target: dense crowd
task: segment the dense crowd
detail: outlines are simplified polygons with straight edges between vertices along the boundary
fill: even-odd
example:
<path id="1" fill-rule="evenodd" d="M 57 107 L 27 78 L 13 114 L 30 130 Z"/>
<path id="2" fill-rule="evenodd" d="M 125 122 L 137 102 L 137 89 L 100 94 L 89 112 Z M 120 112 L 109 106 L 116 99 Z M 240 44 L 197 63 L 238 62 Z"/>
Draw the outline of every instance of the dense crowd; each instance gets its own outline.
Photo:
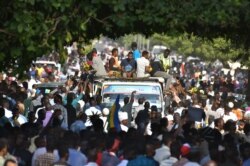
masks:
<path id="1" fill-rule="evenodd" d="M 104 55 L 98 55 L 96 49 L 87 55 L 85 60 L 75 54 L 70 56 L 61 73 L 56 68 L 38 65 L 32 65 L 29 74 L 29 79 L 24 81 L 16 80 L 15 77 L 0 73 L 0 165 L 39 166 L 81 166 L 85 165 L 90 166 L 192 166 L 200 165 L 209 166 L 219 165 L 224 166 L 250 165 L 250 103 L 244 99 L 244 95 L 235 95 L 245 92 L 248 81 L 244 76 L 244 72 L 238 69 L 233 73 L 222 73 L 220 68 L 193 62 L 179 63 L 170 58 L 171 51 L 167 49 L 160 56 L 151 56 L 148 51 L 139 51 L 134 43 L 126 58 L 119 59 L 117 48 L 112 50 L 112 55 L 108 58 Z M 124 104 L 118 112 L 120 129 L 110 127 L 109 121 L 110 115 L 110 110 L 102 107 L 101 96 L 93 96 L 92 89 L 93 79 L 101 76 L 134 78 L 138 77 L 161 77 L 165 78 L 164 93 L 165 110 L 163 114 L 158 111 L 157 107 L 143 98 L 138 99 L 138 105 L 133 109 L 135 91 L 131 92 L 131 97 L 124 97 Z M 36 85 L 42 82 L 53 82 L 55 81 L 65 81 L 64 85 L 58 87 L 55 93 L 46 92 L 42 93 Z"/>

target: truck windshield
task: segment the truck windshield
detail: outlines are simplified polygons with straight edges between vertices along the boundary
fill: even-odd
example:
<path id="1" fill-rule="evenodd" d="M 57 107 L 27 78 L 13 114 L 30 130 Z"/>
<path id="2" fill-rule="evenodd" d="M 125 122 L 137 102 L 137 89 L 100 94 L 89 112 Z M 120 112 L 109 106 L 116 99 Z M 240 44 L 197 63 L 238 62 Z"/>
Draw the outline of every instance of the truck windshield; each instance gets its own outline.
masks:
<path id="1" fill-rule="evenodd" d="M 152 104 L 150 105 L 156 105 L 160 106 L 161 104 L 161 90 L 160 86 L 144 85 L 107 85 L 103 87 L 103 102 L 108 106 L 112 105 L 115 102 L 117 95 L 120 95 L 120 103 L 123 103 L 123 99 L 127 96 L 130 97 L 132 92 L 132 91 L 136 91 L 135 98 L 135 103 L 138 103 L 138 99 L 140 98 L 144 98 Z"/>

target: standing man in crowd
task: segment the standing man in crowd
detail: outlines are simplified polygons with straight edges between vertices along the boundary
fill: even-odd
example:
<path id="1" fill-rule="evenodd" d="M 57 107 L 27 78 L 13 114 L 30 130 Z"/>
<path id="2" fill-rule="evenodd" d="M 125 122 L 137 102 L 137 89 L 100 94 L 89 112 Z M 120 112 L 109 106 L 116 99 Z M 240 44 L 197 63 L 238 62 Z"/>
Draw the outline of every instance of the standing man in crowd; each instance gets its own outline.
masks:
<path id="1" fill-rule="evenodd" d="M 131 94 L 130 100 L 128 96 L 124 98 L 124 105 L 121 109 L 122 112 L 127 112 L 128 116 L 128 127 L 131 127 L 132 115 L 132 108 L 134 101 L 134 96 L 136 92 L 137 91 L 133 91 Z"/>
<path id="2" fill-rule="evenodd" d="M 137 43 L 136 42 L 132 42 L 131 47 L 133 52 L 133 56 L 134 60 L 136 60 L 141 57 L 141 54 L 137 47 Z"/>

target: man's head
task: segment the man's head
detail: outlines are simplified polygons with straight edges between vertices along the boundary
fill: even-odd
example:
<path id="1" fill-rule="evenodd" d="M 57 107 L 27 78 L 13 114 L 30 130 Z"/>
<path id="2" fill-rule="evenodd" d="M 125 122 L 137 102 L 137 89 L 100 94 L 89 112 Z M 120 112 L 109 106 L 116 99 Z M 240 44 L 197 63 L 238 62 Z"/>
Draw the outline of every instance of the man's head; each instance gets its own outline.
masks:
<path id="1" fill-rule="evenodd" d="M 46 113 L 44 109 L 40 109 L 38 112 L 38 119 L 43 120 L 45 119 L 46 115 Z"/>
<path id="2" fill-rule="evenodd" d="M 133 59 L 133 53 L 130 51 L 127 56 L 127 60 L 130 61 Z"/>
<path id="3" fill-rule="evenodd" d="M 9 109 L 9 101 L 6 99 L 2 99 L 2 100 L 1 104 L 3 108 Z"/>
<path id="4" fill-rule="evenodd" d="M 147 100 L 147 102 L 145 102 L 144 107 L 145 109 L 149 109 L 150 108 L 150 104 Z"/>
<path id="5" fill-rule="evenodd" d="M 157 106 L 153 105 L 151 107 L 151 118 L 157 118 L 158 110 L 157 111 Z"/>
<path id="6" fill-rule="evenodd" d="M 65 159 L 67 162 L 69 155 L 68 147 L 66 145 L 62 144 L 60 144 L 60 146 L 58 148 L 58 153 L 60 157 L 61 158 Z"/>
<path id="7" fill-rule="evenodd" d="M 142 56 L 147 59 L 149 58 L 149 52 L 145 50 L 145 51 L 142 52 Z"/>
<path id="8" fill-rule="evenodd" d="M 35 113 L 36 112 L 30 111 L 28 114 L 28 121 L 32 123 L 36 120 Z"/>
<path id="9" fill-rule="evenodd" d="M 90 98 L 90 106 L 94 107 L 94 105 L 95 107 L 97 103 L 96 102 L 95 98 L 91 97 L 93 98 Z"/>
<path id="10" fill-rule="evenodd" d="M 5 159 L 4 166 L 18 166 L 17 162 L 15 160 L 11 159 L 7 159 L 6 161 Z"/>
<path id="11" fill-rule="evenodd" d="M 220 129 L 223 129 L 224 125 L 224 120 L 222 118 L 218 118 L 217 120 L 216 118 L 214 122 L 215 126 L 216 127 Z"/>
<path id="12" fill-rule="evenodd" d="M 8 149 L 8 141 L 4 138 L 0 138 L 0 156 L 5 157 L 3 156 L 7 155 Z"/>
<path id="13" fill-rule="evenodd" d="M 57 104 L 62 104 L 62 96 L 58 94 L 57 93 L 54 97 L 54 102 Z"/>
<path id="14" fill-rule="evenodd" d="M 112 51 L 112 56 L 117 57 L 118 55 L 118 49 L 117 48 L 113 48 Z"/>
<path id="15" fill-rule="evenodd" d="M 97 52 L 96 48 L 93 48 L 92 51 L 92 55 L 95 56 L 97 55 Z"/>
<path id="16" fill-rule="evenodd" d="M 128 104 L 129 100 L 129 97 L 125 97 L 124 100 L 124 105 Z"/>
<path id="17" fill-rule="evenodd" d="M 131 46 L 132 50 L 136 50 L 137 48 L 137 43 L 136 42 L 132 42 Z"/>
<path id="18" fill-rule="evenodd" d="M 164 56 L 166 59 L 169 55 L 171 51 L 170 52 L 170 48 L 169 50 L 168 48 L 164 50 Z"/>
<path id="19" fill-rule="evenodd" d="M 18 107 L 17 109 L 16 107 L 12 109 L 13 118 L 14 117 L 18 117 L 20 113 L 18 109 Z"/>
<path id="20" fill-rule="evenodd" d="M 128 113 L 126 112 L 119 111 L 118 115 L 119 117 L 120 122 L 124 125 L 127 126 L 128 124 Z"/>
<path id="21" fill-rule="evenodd" d="M 169 147 L 170 147 L 171 144 L 173 140 L 173 136 L 168 132 L 164 132 L 166 133 L 163 133 L 162 143 Z"/>
<path id="22" fill-rule="evenodd" d="M 93 54 L 92 53 L 88 53 L 87 55 L 87 59 L 90 61 L 94 60 L 93 59 Z"/>
<path id="23" fill-rule="evenodd" d="M 105 60 L 106 56 L 107 55 L 103 52 L 101 52 L 101 59 L 104 60 Z"/>
<path id="24" fill-rule="evenodd" d="M 76 97 L 76 95 L 75 94 L 71 92 L 72 93 L 68 93 L 67 98 L 67 104 L 71 104 L 72 102 Z"/>
<path id="25" fill-rule="evenodd" d="M 140 105 L 144 103 L 144 98 L 139 98 L 138 100 L 138 104 L 140 104 Z"/>

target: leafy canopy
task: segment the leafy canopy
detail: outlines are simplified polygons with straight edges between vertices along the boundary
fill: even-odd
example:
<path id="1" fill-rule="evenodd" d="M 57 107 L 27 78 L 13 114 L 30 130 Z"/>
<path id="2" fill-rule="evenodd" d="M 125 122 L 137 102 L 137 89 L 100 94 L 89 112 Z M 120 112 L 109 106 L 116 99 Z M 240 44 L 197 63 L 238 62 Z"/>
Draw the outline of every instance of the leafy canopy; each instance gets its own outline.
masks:
<path id="1" fill-rule="evenodd" d="M 208 1 L 196 0 L 169 0 L 165 1 L 159 0 L 94 0 L 90 1 L 64 0 L 55 0 L 51 1 L 45 0 L 17 0 L 13 1 L 7 0 L 2 0 L 0 3 L 0 66 L 0 70 L 6 70 L 17 62 L 19 72 L 28 67 L 28 64 L 37 57 L 52 51 L 53 50 L 58 51 L 62 57 L 67 56 L 63 46 L 70 44 L 74 41 L 85 42 L 97 37 L 101 34 L 111 37 L 116 37 L 131 33 L 141 33 L 148 36 L 156 33 L 181 34 L 185 32 L 207 38 L 211 39 L 219 37 L 230 39 L 231 44 L 246 51 L 239 55 L 243 62 L 250 61 L 249 57 L 250 33 L 250 2 L 247 0 L 229 0 L 225 1 L 215 0 Z M 205 49 L 209 52 L 211 51 L 206 46 L 202 45 L 195 50 L 189 49 L 190 43 L 185 43 L 186 49 L 190 52 L 194 51 L 199 52 L 199 49 Z M 222 42 L 217 42 L 219 48 Z"/>

